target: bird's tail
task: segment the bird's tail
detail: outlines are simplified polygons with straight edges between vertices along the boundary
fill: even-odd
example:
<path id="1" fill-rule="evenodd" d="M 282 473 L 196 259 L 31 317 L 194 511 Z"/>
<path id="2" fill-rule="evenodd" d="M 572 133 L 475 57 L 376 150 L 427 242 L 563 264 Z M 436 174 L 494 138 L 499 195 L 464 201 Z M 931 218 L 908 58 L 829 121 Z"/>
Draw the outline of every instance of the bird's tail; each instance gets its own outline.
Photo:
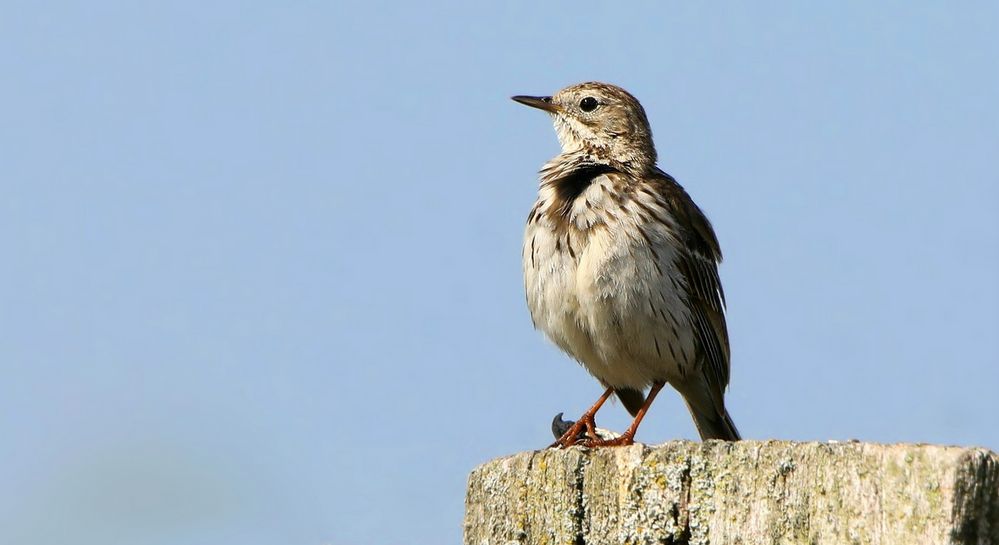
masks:
<path id="1" fill-rule="evenodd" d="M 736 441 L 742 439 L 724 405 L 723 393 L 717 389 L 711 388 L 705 380 L 692 380 L 690 381 L 673 383 L 684 398 L 702 440 L 715 439 L 730 441 Z"/>
<path id="2" fill-rule="evenodd" d="M 688 401 L 687 405 L 693 418 L 696 427 L 700 435 L 702 440 L 717 439 L 728 441 L 739 441 L 741 437 L 735 425 L 727 411 L 723 406 L 720 410 L 715 408 L 713 404 L 706 407 L 696 407 Z"/>

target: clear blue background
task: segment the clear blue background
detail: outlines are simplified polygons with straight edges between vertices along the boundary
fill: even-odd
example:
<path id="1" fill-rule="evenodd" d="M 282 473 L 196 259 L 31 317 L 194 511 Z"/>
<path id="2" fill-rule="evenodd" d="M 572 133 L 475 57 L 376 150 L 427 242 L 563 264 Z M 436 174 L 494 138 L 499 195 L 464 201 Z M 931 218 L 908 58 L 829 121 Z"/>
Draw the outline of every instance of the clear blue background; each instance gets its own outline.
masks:
<path id="1" fill-rule="evenodd" d="M 466 473 L 489 458 L 546 445 L 553 414 L 578 415 L 600 392 L 597 383 L 532 330 L 523 299 L 520 268 L 521 228 L 536 191 L 536 170 L 558 150 L 548 118 L 508 100 L 511 94 L 549 94 L 568 84 L 593 79 L 619 83 L 641 99 L 649 112 L 664 169 L 681 181 L 713 220 L 727 257 L 721 272 L 729 297 L 733 358 L 729 410 L 748 439 L 915 441 L 999 448 L 999 65 L 996 3 L 840 2 L 824 7 L 782 2 L 710 7 L 678 2 L 611 3 L 327 2 L 8 2 L 0 15 L 0 542 L 41 544 L 377 544 L 458 542 Z M 639 434 L 646 443 L 696 435 L 676 395 L 662 396 Z M 605 410 L 602 426 L 623 428 L 626 413 L 616 405 Z"/>

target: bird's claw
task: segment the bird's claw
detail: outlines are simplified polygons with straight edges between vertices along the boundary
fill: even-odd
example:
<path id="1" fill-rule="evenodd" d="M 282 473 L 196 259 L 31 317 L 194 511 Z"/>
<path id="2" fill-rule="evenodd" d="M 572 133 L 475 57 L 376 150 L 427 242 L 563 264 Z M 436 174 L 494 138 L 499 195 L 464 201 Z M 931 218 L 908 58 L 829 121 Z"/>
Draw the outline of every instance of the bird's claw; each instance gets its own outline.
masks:
<path id="1" fill-rule="evenodd" d="M 577 445 L 589 447 L 598 446 L 610 446 L 623 437 L 608 430 L 597 428 L 593 416 L 585 415 L 578 421 L 568 421 L 563 419 L 563 413 L 557 413 L 552 422 L 552 432 L 556 439 L 548 448 L 565 448 Z"/>
<path id="2" fill-rule="evenodd" d="M 551 426 L 552 432 L 556 440 L 560 440 L 575 424 L 577 422 L 570 420 L 564 420 L 563 417 L 564 413 L 560 412 L 553 419 Z M 582 440 L 585 436 L 578 437 Z"/>

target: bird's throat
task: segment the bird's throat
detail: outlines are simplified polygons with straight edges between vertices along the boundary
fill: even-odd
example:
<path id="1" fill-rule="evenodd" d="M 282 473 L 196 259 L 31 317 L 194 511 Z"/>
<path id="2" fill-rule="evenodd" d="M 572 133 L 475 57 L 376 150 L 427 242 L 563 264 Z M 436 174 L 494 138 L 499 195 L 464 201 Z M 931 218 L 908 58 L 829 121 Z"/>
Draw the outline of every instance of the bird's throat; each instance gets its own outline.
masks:
<path id="1" fill-rule="evenodd" d="M 605 164 L 591 163 L 583 163 L 566 170 L 562 170 L 545 173 L 542 183 L 550 186 L 554 191 L 554 202 L 551 207 L 562 220 L 567 219 L 577 198 L 588 188 L 593 181 L 601 175 L 618 171 L 614 167 Z"/>

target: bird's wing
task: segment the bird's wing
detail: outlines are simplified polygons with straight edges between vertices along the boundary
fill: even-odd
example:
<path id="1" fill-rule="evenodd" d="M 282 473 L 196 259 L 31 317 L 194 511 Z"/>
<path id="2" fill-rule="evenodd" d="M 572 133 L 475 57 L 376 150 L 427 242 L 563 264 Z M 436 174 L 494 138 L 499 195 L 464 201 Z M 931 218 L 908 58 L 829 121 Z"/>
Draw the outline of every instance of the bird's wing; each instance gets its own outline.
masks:
<path id="1" fill-rule="evenodd" d="M 678 223 L 678 234 L 683 246 L 676 262 L 686 281 L 688 304 L 692 312 L 692 323 L 701 354 L 705 361 L 704 372 L 715 404 L 721 409 L 723 393 L 729 382 L 730 370 L 730 349 L 725 317 L 725 298 L 717 268 L 722 259 L 720 247 L 710 222 L 682 187 L 668 174 L 662 172 L 661 187 L 661 199 Z"/>

